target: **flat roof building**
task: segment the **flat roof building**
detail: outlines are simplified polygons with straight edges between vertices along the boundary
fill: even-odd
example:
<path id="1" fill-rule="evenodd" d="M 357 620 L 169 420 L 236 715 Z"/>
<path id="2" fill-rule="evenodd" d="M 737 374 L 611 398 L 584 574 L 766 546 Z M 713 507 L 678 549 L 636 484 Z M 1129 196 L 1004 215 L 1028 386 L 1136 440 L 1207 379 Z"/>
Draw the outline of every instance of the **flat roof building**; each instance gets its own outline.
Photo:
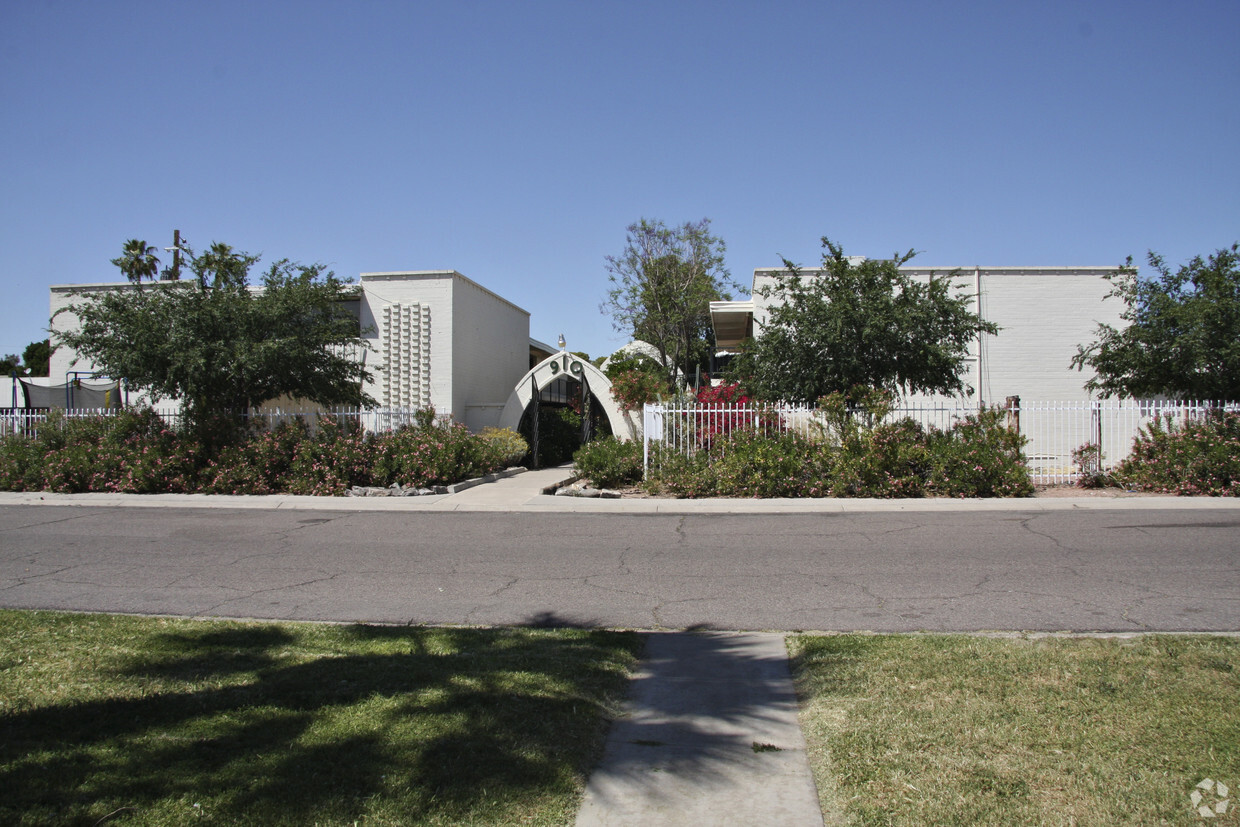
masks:
<path id="1" fill-rule="evenodd" d="M 957 291 L 968 295 L 973 313 L 1000 326 L 998 335 L 982 334 L 972 345 L 966 365 L 965 385 L 974 389 L 973 401 L 992 405 L 1014 395 L 1030 400 L 1088 400 L 1090 396 L 1083 386 L 1089 376 L 1069 367 L 1078 346 L 1094 341 L 1099 322 L 1122 328 L 1124 304 L 1118 300 L 1104 301 L 1112 286 L 1104 277 L 1115 271 L 1115 267 L 937 267 L 903 266 L 899 270 L 920 280 L 956 273 Z M 741 347 L 745 339 L 759 337 L 777 297 L 763 297 L 762 289 L 775 286 L 787 270 L 783 268 L 761 268 L 754 270 L 752 298 L 742 301 L 711 302 L 710 309 L 718 356 L 725 357 Z M 809 280 L 823 271 L 806 268 L 800 274 Z"/>
<path id="2" fill-rule="evenodd" d="M 531 367 L 531 359 L 550 355 L 548 346 L 529 337 L 529 312 L 454 270 L 361 273 L 359 294 L 350 300 L 367 347 L 358 355 L 371 371 L 373 379 L 362 388 L 384 408 L 433 408 L 474 430 L 495 425 L 514 386 Z M 77 325 L 77 318 L 66 309 L 80 296 L 96 292 L 136 289 L 130 282 L 52 285 L 49 295 L 53 334 Z M 71 371 L 91 372 L 94 366 L 63 345 L 51 355 L 49 383 L 63 383 Z"/>

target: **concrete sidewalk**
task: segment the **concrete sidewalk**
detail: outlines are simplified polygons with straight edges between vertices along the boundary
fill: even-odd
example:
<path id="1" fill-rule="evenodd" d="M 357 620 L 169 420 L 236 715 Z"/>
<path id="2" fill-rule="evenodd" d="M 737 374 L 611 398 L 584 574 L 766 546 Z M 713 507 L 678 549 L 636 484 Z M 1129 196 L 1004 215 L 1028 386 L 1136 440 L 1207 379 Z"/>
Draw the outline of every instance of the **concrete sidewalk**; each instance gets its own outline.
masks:
<path id="1" fill-rule="evenodd" d="M 798 709 L 782 634 L 707 632 L 699 633 L 654 633 L 647 636 L 646 653 L 634 678 L 624 716 L 612 724 L 601 763 L 591 775 L 576 827 L 636 827 L 650 825 L 823 825 L 823 818 L 798 719 Z"/>
<path id="2" fill-rule="evenodd" d="M 504 512 L 511 511 L 594 514 L 831 514 L 865 512 L 933 512 L 1107 510 L 1139 508 L 1188 510 L 1211 509 L 1240 509 L 1240 498 L 1154 496 L 1134 496 L 1121 492 L 1099 496 L 1033 498 L 952 499 L 948 498 L 900 499 L 827 498 L 821 499 L 696 499 L 649 498 L 607 499 L 551 496 L 548 492 L 574 479 L 572 466 L 521 472 L 478 484 L 460 485 L 455 493 L 409 497 L 320 497 L 287 495 L 247 496 L 191 494 L 58 494 L 47 492 L 0 492 L 0 505 L 47 505 L 203 508 L 286 509 L 329 511 L 448 512 Z"/>

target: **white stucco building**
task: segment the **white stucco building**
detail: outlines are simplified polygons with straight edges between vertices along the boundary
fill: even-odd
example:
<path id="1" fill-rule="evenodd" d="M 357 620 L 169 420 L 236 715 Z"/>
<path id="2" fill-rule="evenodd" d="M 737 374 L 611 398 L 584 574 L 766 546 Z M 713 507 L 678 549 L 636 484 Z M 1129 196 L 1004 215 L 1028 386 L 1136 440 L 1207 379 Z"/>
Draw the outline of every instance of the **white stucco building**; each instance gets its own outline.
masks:
<path id="1" fill-rule="evenodd" d="M 557 378 L 586 379 L 593 395 L 608 408 L 614 407 L 607 378 L 587 363 L 565 359 L 563 366 L 551 358 L 557 349 L 530 338 L 529 312 L 454 270 L 362 273 L 357 297 L 350 301 L 368 347 L 360 353 L 374 379 L 363 389 L 385 409 L 434 408 L 475 430 L 512 421 L 530 402 L 530 380 L 543 392 Z M 975 390 L 970 403 L 998 404 L 1011 395 L 1028 400 L 1089 400 L 1083 385 L 1088 376 L 1069 367 L 1079 345 L 1093 341 L 1099 322 L 1121 326 L 1122 301 L 1105 301 L 1112 267 L 963 267 L 954 279 L 959 291 L 970 296 L 975 313 L 1001 327 L 999 335 L 983 335 L 972 345 L 964 383 Z M 747 337 L 758 336 L 770 313 L 770 301 L 758 292 L 781 277 L 781 267 L 754 270 L 752 299 L 710 304 L 718 353 L 734 352 Z M 53 334 L 77 323 L 71 312 L 59 312 L 85 293 L 134 289 L 130 283 L 56 285 L 49 289 Z M 90 372 L 93 367 L 64 346 L 54 351 L 46 384 L 63 385 L 72 371 Z M 942 277 L 958 268 L 906 266 L 900 269 L 918 278 Z M 632 434 L 633 428 L 622 412 L 608 410 L 615 434 Z"/>
<path id="2" fill-rule="evenodd" d="M 971 348 L 964 383 L 975 391 L 972 401 L 989 404 L 1000 403 L 1011 395 L 1027 400 L 1085 401 L 1091 397 L 1082 385 L 1091 376 L 1069 367 L 1078 346 L 1094 341 L 1099 322 L 1121 327 L 1124 304 L 1118 300 L 1103 301 L 1112 285 L 1103 277 L 1115 271 L 1115 267 L 938 267 L 902 266 L 901 271 L 920 279 L 943 276 L 958 270 L 956 290 L 970 296 L 973 312 L 1001 327 L 997 335 L 982 334 Z M 754 270 L 752 299 L 710 304 L 717 351 L 734 353 L 746 337 L 758 337 L 769 316 L 771 300 L 758 293 L 762 288 L 773 285 L 786 270 L 777 267 Z M 818 271 L 806 269 L 801 275 L 811 279 Z"/>
<path id="3" fill-rule="evenodd" d="M 514 386 L 530 367 L 529 313 L 454 270 L 362 273 L 359 321 L 371 348 L 366 356 L 373 368 L 374 381 L 364 389 L 385 408 L 422 408 L 430 406 L 475 430 L 495 425 Z"/>
<path id="4" fill-rule="evenodd" d="M 539 361 L 554 350 L 529 337 L 529 312 L 453 270 L 362 273 L 358 298 L 351 300 L 368 348 L 360 354 L 374 377 L 364 388 L 384 408 L 424 408 L 430 406 L 475 430 L 496 424 L 515 385 L 530 368 L 532 357 Z M 135 289 L 130 283 L 56 285 L 49 288 L 53 335 L 78 323 L 76 317 L 64 310 L 81 296 L 94 292 Z M 52 353 L 48 383 L 64 383 L 70 371 L 91 371 L 94 367 L 64 346 Z"/>

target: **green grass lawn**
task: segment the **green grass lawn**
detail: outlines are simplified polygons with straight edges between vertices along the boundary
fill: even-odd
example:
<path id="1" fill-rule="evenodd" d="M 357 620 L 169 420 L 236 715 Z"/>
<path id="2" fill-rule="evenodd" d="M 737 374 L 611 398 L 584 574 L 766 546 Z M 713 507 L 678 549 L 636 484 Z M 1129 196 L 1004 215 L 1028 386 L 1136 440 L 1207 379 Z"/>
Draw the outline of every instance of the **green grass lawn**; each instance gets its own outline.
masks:
<path id="1" fill-rule="evenodd" d="M 575 817 L 586 773 L 600 753 L 606 722 L 619 700 L 641 644 L 638 635 L 605 631 L 439 629 L 183 620 L 0 610 L 0 824 L 567 824 Z"/>
<path id="2" fill-rule="evenodd" d="M 1240 639 L 1207 636 L 1152 636 L 1129 639 L 1065 638 L 987 638 L 967 636 L 806 635 L 788 639 L 802 705 L 802 721 L 825 813 L 853 824 L 1082 824 L 1237 824 L 1240 789 Z M 1232 810 L 1208 821 L 1193 811 L 1189 797 L 1196 784 L 1208 778 L 1227 782 Z"/>

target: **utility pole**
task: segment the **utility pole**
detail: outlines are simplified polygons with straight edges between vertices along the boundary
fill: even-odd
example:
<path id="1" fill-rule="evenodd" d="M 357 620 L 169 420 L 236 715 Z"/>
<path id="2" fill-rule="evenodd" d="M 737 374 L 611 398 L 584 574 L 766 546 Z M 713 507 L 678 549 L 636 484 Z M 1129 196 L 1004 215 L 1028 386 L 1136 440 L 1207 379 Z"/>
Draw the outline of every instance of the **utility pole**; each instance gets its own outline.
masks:
<path id="1" fill-rule="evenodd" d="M 170 280 L 180 280 L 181 250 L 181 239 L 179 229 L 174 229 L 173 262 L 171 270 Z"/>

